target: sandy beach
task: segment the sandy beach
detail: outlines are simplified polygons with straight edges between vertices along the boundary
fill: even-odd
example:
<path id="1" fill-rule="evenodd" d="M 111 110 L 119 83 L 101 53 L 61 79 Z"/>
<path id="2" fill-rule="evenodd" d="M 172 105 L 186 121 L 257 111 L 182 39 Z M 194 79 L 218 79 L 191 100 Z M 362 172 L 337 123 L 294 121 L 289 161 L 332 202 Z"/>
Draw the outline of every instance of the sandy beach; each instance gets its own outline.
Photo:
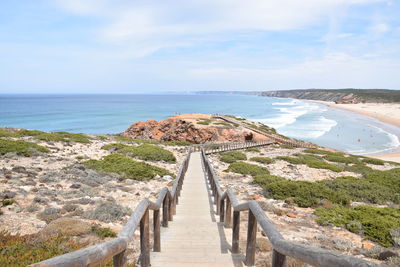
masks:
<path id="1" fill-rule="evenodd" d="M 348 104 L 336 104 L 333 102 L 322 101 L 318 101 L 308 100 L 312 102 L 326 105 L 330 107 L 342 109 L 350 111 L 377 119 L 381 121 L 395 126 L 400 127 L 400 104 L 394 103 L 370 103 Z M 392 161 L 396 162 L 400 162 L 400 153 L 389 153 L 391 154 L 374 155 L 370 155 L 370 157 L 378 158 L 384 160 Z"/>

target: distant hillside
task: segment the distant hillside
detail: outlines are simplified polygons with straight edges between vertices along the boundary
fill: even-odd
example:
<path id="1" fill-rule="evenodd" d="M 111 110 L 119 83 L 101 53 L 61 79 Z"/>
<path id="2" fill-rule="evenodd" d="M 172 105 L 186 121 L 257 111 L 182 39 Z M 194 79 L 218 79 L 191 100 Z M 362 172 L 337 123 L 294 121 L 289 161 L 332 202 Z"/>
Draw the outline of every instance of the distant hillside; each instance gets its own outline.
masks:
<path id="1" fill-rule="evenodd" d="M 305 99 L 311 100 L 334 101 L 342 103 L 389 103 L 400 102 L 400 90 L 374 89 L 307 89 L 305 90 L 294 90 L 272 91 L 267 91 L 259 92 L 258 96 L 259 95 L 263 96 L 276 97 L 288 98 Z"/>

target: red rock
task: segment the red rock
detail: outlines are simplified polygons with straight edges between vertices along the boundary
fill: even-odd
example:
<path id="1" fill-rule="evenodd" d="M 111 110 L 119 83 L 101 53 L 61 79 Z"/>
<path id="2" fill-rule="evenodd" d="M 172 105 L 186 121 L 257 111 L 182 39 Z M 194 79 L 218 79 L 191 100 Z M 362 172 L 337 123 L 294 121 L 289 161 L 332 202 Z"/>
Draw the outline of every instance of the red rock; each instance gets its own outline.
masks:
<path id="1" fill-rule="evenodd" d="M 295 218 L 298 216 L 292 213 L 287 213 L 286 215 L 291 218 Z"/>
<path id="2" fill-rule="evenodd" d="M 254 199 L 252 200 L 257 200 L 261 198 L 259 195 L 256 195 L 252 197 Z"/>
<path id="3" fill-rule="evenodd" d="M 362 243 L 362 248 L 365 249 L 371 249 L 375 247 L 375 245 L 373 243 L 366 241 Z"/>
<path id="4" fill-rule="evenodd" d="M 185 119 L 184 114 L 179 116 L 171 117 L 161 121 L 150 120 L 145 122 L 138 122 L 133 124 L 124 132 L 121 135 L 125 137 L 141 139 L 152 139 L 162 141 L 185 141 L 193 143 L 221 142 L 230 141 L 241 141 L 257 139 L 265 140 L 266 136 L 261 136 L 247 129 L 241 127 L 227 128 L 221 128 L 211 124 L 207 126 L 200 126 L 193 123 L 193 118 Z"/>

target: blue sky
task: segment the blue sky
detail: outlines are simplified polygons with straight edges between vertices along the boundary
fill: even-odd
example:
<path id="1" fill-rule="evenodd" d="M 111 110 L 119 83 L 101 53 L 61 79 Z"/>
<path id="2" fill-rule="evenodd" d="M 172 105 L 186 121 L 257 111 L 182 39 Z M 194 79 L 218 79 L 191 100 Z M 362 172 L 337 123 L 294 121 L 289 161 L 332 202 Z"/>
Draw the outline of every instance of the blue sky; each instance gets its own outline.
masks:
<path id="1" fill-rule="evenodd" d="M 1 0 L 0 5 L 0 93 L 134 93 L 205 90 L 267 90 L 301 88 L 381 88 L 400 89 L 400 1 L 390 0 L 167 0 L 160 1 L 148 0 Z"/>

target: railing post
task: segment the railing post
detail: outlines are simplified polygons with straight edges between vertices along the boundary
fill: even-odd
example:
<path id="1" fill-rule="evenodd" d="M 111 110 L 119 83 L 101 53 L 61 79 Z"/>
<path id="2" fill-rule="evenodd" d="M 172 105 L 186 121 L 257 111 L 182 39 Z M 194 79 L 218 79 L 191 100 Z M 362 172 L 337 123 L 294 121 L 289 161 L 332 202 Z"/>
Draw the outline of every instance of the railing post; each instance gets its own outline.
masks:
<path id="1" fill-rule="evenodd" d="M 245 262 L 246 266 L 253 266 L 255 263 L 256 242 L 257 226 L 257 222 L 255 217 L 251 210 L 249 210 L 248 221 L 247 241 L 246 252 L 246 258 Z"/>
<path id="2" fill-rule="evenodd" d="M 233 214 L 233 218 L 232 237 L 232 253 L 239 253 L 240 251 L 239 246 L 239 242 L 240 224 L 240 211 L 234 211 Z"/>
<path id="3" fill-rule="evenodd" d="M 140 222 L 140 245 L 141 249 L 140 262 L 140 266 L 143 267 L 149 267 L 150 265 L 150 241 L 149 220 L 149 211 L 147 208 L 146 211 L 143 216 Z"/>
<path id="4" fill-rule="evenodd" d="M 154 210 L 153 213 L 153 236 L 154 240 L 153 245 L 153 251 L 155 252 L 159 252 L 161 251 L 160 236 L 160 210 Z"/>
<path id="5" fill-rule="evenodd" d="M 113 257 L 113 266 L 116 267 L 121 267 L 125 265 L 126 261 L 126 257 L 125 257 L 126 255 L 125 254 L 126 250 L 125 250 L 120 253 L 114 256 Z"/>
<path id="6" fill-rule="evenodd" d="M 166 195 L 163 201 L 163 207 L 162 214 L 163 217 L 162 222 L 162 226 L 164 227 L 168 227 L 169 213 L 169 200 L 168 195 Z"/>
<path id="7" fill-rule="evenodd" d="M 281 267 L 285 266 L 286 258 L 286 256 L 280 253 L 275 250 L 273 250 L 272 259 L 272 267 Z"/>
<path id="8" fill-rule="evenodd" d="M 226 202 L 225 219 L 225 226 L 226 228 L 230 228 L 231 227 L 232 211 L 232 207 L 231 202 L 229 198 L 229 197 L 226 198 Z"/>
<path id="9" fill-rule="evenodd" d="M 220 218 L 220 222 L 224 222 L 225 210 L 225 200 L 226 199 L 220 201 L 220 209 L 219 214 Z"/>

